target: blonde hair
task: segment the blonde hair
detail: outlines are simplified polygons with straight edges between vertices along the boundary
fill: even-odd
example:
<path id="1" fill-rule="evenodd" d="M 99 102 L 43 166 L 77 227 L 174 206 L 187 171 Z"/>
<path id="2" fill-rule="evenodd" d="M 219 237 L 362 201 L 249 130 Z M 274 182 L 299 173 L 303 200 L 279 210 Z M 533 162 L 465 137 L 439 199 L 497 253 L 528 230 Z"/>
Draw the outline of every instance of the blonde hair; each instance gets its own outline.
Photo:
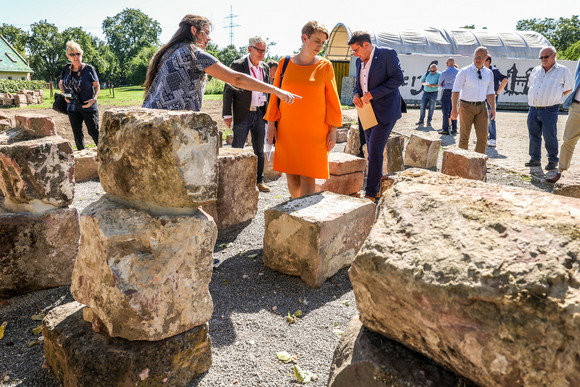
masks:
<path id="1" fill-rule="evenodd" d="M 326 27 L 323 25 L 315 21 L 309 21 L 303 26 L 302 30 L 302 34 L 305 34 L 309 39 L 313 33 L 318 32 L 325 34 L 327 40 L 329 37 L 329 33 Z"/>
<path id="2" fill-rule="evenodd" d="M 71 40 L 67 42 L 66 43 L 66 53 L 67 55 L 71 53 L 78 53 L 83 54 L 83 51 L 81 47 L 77 42 Z"/>

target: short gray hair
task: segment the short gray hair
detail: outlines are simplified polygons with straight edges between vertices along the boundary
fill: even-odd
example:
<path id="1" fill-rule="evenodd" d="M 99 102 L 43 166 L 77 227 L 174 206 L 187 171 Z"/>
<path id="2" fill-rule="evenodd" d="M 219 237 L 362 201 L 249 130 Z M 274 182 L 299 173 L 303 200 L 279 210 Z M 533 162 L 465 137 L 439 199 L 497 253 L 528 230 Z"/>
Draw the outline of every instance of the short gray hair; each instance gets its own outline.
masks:
<path id="1" fill-rule="evenodd" d="M 486 56 L 488 54 L 488 50 L 487 47 L 483 46 L 480 46 L 475 49 L 474 54 L 476 54 L 478 52 L 485 52 Z"/>
<path id="2" fill-rule="evenodd" d="M 555 47 L 551 46 L 544 46 L 546 47 L 542 47 L 542 50 L 541 48 L 540 53 L 545 50 L 548 49 L 550 50 L 552 54 L 553 54 L 557 53 L 557 49 L 556 51 Z"/>
<path id="3" fill-rule="evenodd" d="M 249 39 L 249 46 L 252 46 L 258 44 L 266 44 L 266 43 L 265 39 L 260 36 L 254 36 Z"/>

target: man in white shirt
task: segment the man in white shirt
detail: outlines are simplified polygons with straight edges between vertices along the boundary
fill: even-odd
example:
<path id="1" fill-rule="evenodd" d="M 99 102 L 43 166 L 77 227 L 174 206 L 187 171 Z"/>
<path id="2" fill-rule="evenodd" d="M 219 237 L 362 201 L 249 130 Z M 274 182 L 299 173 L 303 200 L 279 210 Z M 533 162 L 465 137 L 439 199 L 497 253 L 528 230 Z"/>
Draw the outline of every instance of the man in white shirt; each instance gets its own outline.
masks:
<path id="1" fill-rule="evenodd" d="M 270 188 L 263 182 L 265 125 L 264 117 L 267 107 L 268 99 L 265 93 L 233 88 L 226 83 L 223 94 L 223 108 L 222 113 L 225 124 L 230 128 L 233 120 L 233 132 L 234 136 L 232 148 L 244 148 L 249 131 L 251 133 L 253 150 L 258 158 L 257 177 L 257 188 L 263 192 L 270 192 Z M 249 55 L 233 62 L 231 66 L 233 70 L 247 74 L 266 83 L 270 83 L 270 69 L 263 61 L 267 49 L 266 42 L 262 37 L 256 36 L 249 39 L 248 51 Z"/>
<path id="2" fill-rule="evenodd" d="M 524 166 L 531 167 L 537 167 L 541 165 L 541 142 L 543 136 L 548 157 L 548 163 L 544 169 L 549 170 L 555 170 L 559 162 L 558 153 L 557 125 L 559 106 L 566 95 L 572 91 L 573 81 L 569 69 L 556 63 L 556 51 L 554 47 L 543 47 L 540 52 L 541 64 L 533 69 L 528 80 L 528 98 L 529 110 L 527 122 L 529 137 L 529 151 L 530 159 Z"/>
<path id="3" fill-rule="evenodd" d="M 459 148 L 468 150 L 469 139 L 472 126 L 475 126 L 475 130 L 477 141 L 475 149 L 476 152 L 485 154 L 487 144 L 488 112 L 486 104 L 486 99 L 490 106 L 489 115 L 493 120 L 496 111 L 493 75 L 492 71 L 483 65 L 488 55 L 487 47 L 481 46 L 475 49 L 473 64 L 460 69 L 455 80 L 452 91 L 452 103 L 451 120 L 457 119 L 459 114 L 460 120 L 460 133 Z"/>

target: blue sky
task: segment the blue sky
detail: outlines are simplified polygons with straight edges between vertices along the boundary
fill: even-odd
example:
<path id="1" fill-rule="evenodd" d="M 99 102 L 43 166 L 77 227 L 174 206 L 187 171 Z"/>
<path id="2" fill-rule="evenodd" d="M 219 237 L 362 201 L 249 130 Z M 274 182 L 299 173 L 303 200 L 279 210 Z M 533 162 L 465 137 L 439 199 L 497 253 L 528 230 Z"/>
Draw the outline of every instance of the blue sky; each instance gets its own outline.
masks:
<path id="1" fill-rule="evenodd" d="M 204 2 L 163 0 L 100 0 L 96 1 L 44 0 L 0 0 L 1 6 L 0 23 L 8 23 L 27 30 L 32 23 L 45 19 L 58 26 L 61 31 L 66 28 L 79 26 L 88 32 L 103 38 L 101 24 L 106 17 L 113 16 L 125 8 L 137 8 L 159 22 L 163 30 L 160 40 L 165 43 L 175 31 L 180 19 L 187 13 L 199 14 L 210 18 L 215 26 L 210 38 L 222 48 L 230 43 L 227 17 L 231 9 L 236 16 L 232 21 L 239 26 L 234 29 L 234 43 L 236 47 L 246 45 L 249 36 L 261 35 L 278 44 L 272 50 L 273 55 L 285 55 L 300 48 L 300 28 L 309 20 L 317 20 L 330 30 L 339 22 L 352 29 L 366 29 L 370 31 L 395 31 L 433 27 L 452 29 L 468 24 L 475 24 L 477 28 L 485 27 L 494 32 L 506 32 L 515 30 L 516 22 L 521 19 L 569 17 L 580 14 L 580 0 L 554 0 L 547 5 L 527 0 L 448 1 L 438 2 L 426 0 L 402 1 L 381 0 L 353 1 L 337 0 L 333 1 L 301 0 L 259 2 L 210 0 Z"/>

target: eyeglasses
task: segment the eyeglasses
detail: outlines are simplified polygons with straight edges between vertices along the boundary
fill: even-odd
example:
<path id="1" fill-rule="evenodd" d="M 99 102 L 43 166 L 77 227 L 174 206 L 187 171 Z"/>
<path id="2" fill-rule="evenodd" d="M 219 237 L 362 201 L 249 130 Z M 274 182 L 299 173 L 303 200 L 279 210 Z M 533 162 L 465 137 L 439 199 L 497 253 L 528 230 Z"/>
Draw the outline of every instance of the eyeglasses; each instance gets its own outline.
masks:
<path id="1" fill-rule="evenodd" d="M 551 55 L 541 56 L 538 58 L 541 60 L 550 58 L 553 54 L 549 54 Z"/>
<path id="2" fill-rule="evenodd" d="M 260 49 L 254 46 L 249 46 L 254 49 L 260 54 L 264 53 L 268 50 L 266 49 Z"/>
<path id="3" fill-rule="evenodd" d="M 80 53 L 69 53 L 71 54 L 67 54 L 72 57 L 77 56 L 79 57 L 83 55 Z"/>
<path id="4" fill-rule="evenodd" d="M 477 72 L 478 73 L 478 77 L 481 81 L 482 78 L 481 71 L 479 68 Z"/>
<path id="5" fill-rule="evenodd" d="M 435 70 L 430 70 L 431 73 L 435 73 L 437 71 Z"/>

